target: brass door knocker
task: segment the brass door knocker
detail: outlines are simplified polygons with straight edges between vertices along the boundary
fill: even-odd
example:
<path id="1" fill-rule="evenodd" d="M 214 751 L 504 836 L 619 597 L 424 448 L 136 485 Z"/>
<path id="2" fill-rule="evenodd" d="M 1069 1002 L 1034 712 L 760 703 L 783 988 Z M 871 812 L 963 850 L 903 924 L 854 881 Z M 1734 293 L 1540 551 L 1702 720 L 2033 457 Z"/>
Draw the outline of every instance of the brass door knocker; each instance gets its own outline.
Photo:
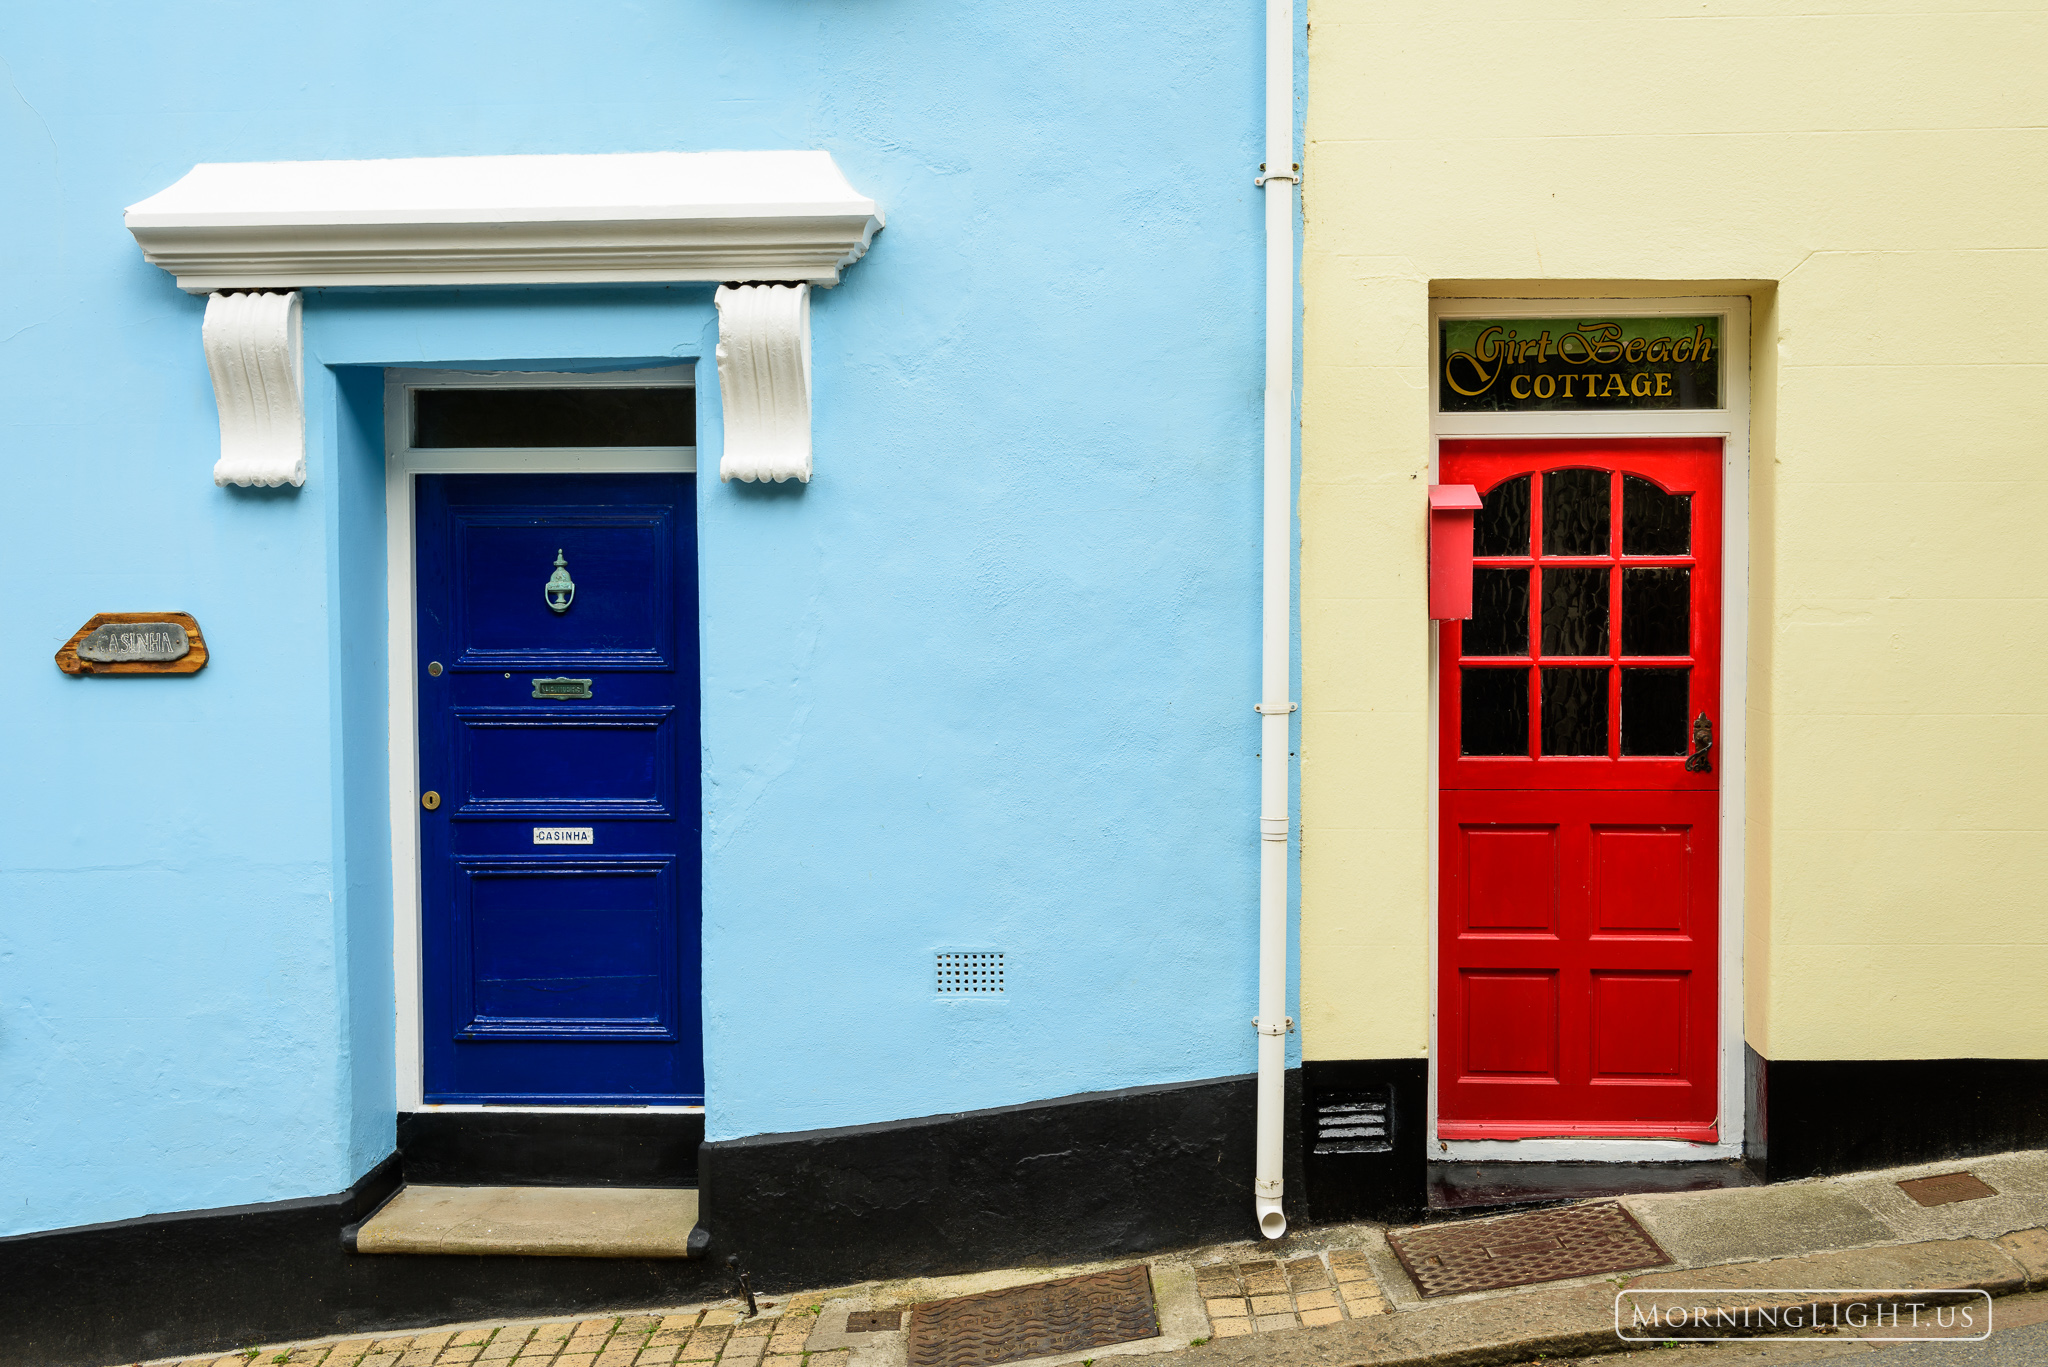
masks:
<path id="1" fill-rule="evenodd" d="M 566 567 L 566 561 L 562 550 L 558 548 L 553 572 L 546 584 L 544 595 L 551 610 L 557 614 L 565 613 L 574 599 L 576 587 Z"/>

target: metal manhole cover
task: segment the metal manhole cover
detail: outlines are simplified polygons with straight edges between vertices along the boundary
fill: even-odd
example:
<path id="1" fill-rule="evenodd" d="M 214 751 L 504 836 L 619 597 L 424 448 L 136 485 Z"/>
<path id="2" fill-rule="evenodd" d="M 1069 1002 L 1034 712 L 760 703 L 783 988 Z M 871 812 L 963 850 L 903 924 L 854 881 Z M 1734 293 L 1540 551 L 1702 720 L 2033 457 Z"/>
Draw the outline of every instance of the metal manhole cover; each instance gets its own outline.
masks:
<path id="1" fill-rule="evenodd" d="M 901 1330 L 902 1310 L 870 1310 L 849 1313 L 846 1332 L 888 1332 Z"/>
<path id="2" fill-rule="evenodd" d="M 1141 1265 L 917 1305 L 911 1309 L 907 1353 L 909 1367 L 981 1367 L 1154 1337 L 1159 1333 L 1148 1266 Z"/>
<path id="3" fill-rule="evenodd" d="M 1388 1234 L 1389 1244 L 1425 1298 L 1513 1287 L 1582 1276 L 1668 1265 L 1672 1260 L 1618 1203 L 1599 1203 L 1485 1220 L 1420 1227 Z"/>
<path id="4" fill-rule="evenodd" d="M 1996 1189 L 1968 1171 L 1898 1182 L 1898 1187 L 1921 1206 L 1928 1207 L 1995 1196 L 1999 1194 Z"/>

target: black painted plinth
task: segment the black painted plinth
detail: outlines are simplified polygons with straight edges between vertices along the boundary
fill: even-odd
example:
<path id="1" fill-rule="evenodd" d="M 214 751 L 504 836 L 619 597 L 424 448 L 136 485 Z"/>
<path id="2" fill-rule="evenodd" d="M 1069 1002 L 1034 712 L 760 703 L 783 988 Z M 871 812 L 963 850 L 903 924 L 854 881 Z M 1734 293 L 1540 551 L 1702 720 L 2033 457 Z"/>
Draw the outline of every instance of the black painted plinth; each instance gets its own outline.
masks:
<path id="1" fill-rule="evenodd" d="M 697 1151 L 706 1130 L 702 1113 L 620 1111 L 604 1113 L 400 1112 L 396 1140 L 408 1183 L 436 1185 L 689 1187 L 697 1184 Z"/>
<path id="2" fill-rule="evenodd" d="M 1253 1213 L 1255 1082 L 1250 1076 L 1083 1095 L 1023 1105 L 890 1123 L 707 1143 L 700 1152 L 703 1226 L 710 1232 L 712 1262 L 737 1252 L 760 1288 L 784 1289 L 886 1277 L 955 1273 L 1022 1264 L 1058 1263 L 1258 1236 Z M 1288 1175 L 1290 1191 L 1299 1191 L 1298 1167 Z"/>
<path id="3" fill-rule="evenodd" d="M 1307 1215 L 1315 1222 L 1329 1223 L 1368 1219 L 1405 1223 L 1419 1218 L 1427 1205 L 1426 1159 L 1427 1059 L 1385 1059 L 1381 1060 L 1310 1061 L 1303 1064 L 1300 1096 L 1305 1118 L 1301 1128 L 1308 1151 L 1301 1159 L 1305 1178 Z M 1391 1107 L 1390 1148 L 1378 1153 L 1315 1153 L 1313 1117 L 1317 1103 L 1326 1097 L 1377 1093 L 1388 1098 Z"/>
<path id="4" fill-rule="evenodd" d="M 1629 1191 L 1677 1190 L 1801 1178 L 1956 1159 L 2017 1149 L 2048 1147 L 2048 1059 L 2002 1060 L 1770 1061 L 1744 1050 L 1748 1121 L 1741 1173 L 1724 1163 L 1632 1165 L 1538 1165 L 1513 1174 L 1524 1165 L 1430 1165 L 1426 1135 L 1427 1065 L 1423 1060 L 1310 1061 L 1303 1066 L 1300 1100 L 1310 1131 L 1304 1164 L 1308 1217 L 1319 1223 L 1368 1218 L 1396 1222 L 1416 1221 L 1430 1209 L 1472 1209 Z M 1319 1098 L 1372 1094 L 1391 1099 L 1391 1144 L 1382 1152 L 1316 1154 L 1311 1125 Z"/>
<path id="5" fill-rule="evenodd" d="M 1877 1168 L 1943 1161 L 2017 1149 L 2048 1147 L 2048 1060 L 1971 1059 L 1864 1061 L 1763 1060 L 1751 1054 L 1751 1095 L 1762 1100 L 1762 1130 L 1749 1147 L 1752 1165 L 1761 1168 L 1773 1182 Z"/>
<path id="6" fill-rule="evenodd" d="M 474 1318 L 556 1315 L 642 1308 L 724 1294 L 723 1269 L 695 1260 L 350 1255 L 342 1246 L 341 1231 L 374 1209 L 395 1188 L 399 1168 L 394 1156 L 346 1192 L 333 1196 L 159 1216 L 0 1239 L 0 1367 L 90 1367 L 162 1356 L 227 1352 L 258 1342 L 374 1330 L 398 1330 Z"/>

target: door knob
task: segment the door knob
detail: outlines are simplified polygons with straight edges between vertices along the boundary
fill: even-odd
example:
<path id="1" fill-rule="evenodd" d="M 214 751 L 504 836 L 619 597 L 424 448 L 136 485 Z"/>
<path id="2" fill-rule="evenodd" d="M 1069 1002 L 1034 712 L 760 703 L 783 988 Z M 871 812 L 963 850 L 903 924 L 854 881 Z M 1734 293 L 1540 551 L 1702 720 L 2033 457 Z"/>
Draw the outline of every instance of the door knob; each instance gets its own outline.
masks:
<path id="1" fill-rule="evenodd" d="M 1713 723 L 1703 711 L 1694 721 L 1692 730 L 1693 752 L 1685 759 L 1684 768 L 1687 772 L 1708 773 L 1714 771 L 1710 753 L 1713 746 Z"/>
<path id="2" fill-rule="evenodd" d="M 425 809 L 430 811 L 438 809 L 441 804 L 441 796 L 437 791 L 429 790 L 421 795 L 421 804 Z"/>

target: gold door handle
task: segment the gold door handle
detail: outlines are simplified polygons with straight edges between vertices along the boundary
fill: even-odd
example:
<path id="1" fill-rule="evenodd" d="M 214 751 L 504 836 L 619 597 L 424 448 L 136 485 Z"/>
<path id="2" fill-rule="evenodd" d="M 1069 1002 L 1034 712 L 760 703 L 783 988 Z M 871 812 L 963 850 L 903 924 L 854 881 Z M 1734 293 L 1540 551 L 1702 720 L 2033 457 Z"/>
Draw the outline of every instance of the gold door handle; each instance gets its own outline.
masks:
<path id="1" fill-rule="evenodd" d="M 436 810 L 441 804 L 441 796 L 437 791 L 429 790 L 423 793 L 420 800 L 423 808 L 430 811 Z"/>

